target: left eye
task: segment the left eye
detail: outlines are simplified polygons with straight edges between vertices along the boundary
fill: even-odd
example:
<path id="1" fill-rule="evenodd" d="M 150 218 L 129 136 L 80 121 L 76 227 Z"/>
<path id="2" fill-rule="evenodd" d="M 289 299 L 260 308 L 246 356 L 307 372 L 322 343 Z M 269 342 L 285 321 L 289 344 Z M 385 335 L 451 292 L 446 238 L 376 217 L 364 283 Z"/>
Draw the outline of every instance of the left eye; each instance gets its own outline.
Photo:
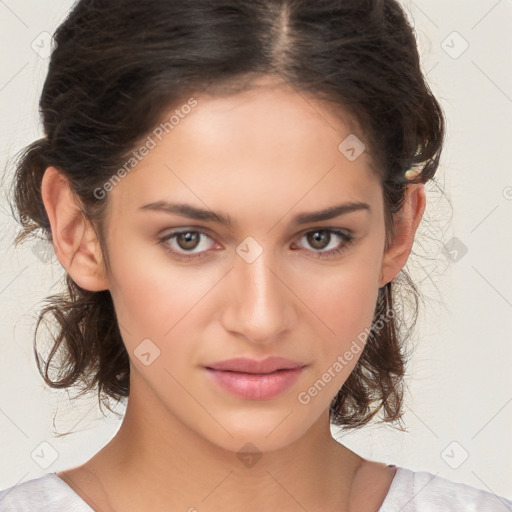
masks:
<path id="1" fill-rule="evenodd" d="M 315 249 L 313 253 L 320 255 L 318 256 L 313 256 L 323 258 L 339 255 L 349 248 L 354 239 L 353 234 L 335 229 L 325 228 L 327 229 L 318 229 L 305 233 L 301 238 L 307 237 L 307 243 Z M 332 240 L 333 236 L 342 240 L 341 247 L 339 242 L 334 244 L 334 248 L 328 250 L 324 250 L 327 246 L 328 248 Z"/>
<path id="2" fill-rule="evenodd" d="M 309 245 L 314 248 L 312 252 L 319 255 L 314 257 L 328 257 L 340 254 L 349 247 L 353 240 L 353 235 L 349 233 L 335 229 L 326 228 L 313 230 L 302 235 L 298 240 L 306 238 Z M 204 257 L 207 251 L 207 247 L 192 253 L 191 251 L 201 247 L 201 239 L 204 238 L 212 240 L 205 232 L 197 230 L 186 230 L 188 231 L 173 232 L 160 239 L 160 243 L 164 246 L 165 250 L 182 259 L 187 259 Z M 333 235 L 342 241 L 341 246 L 339 241 L 334 244 L 334 249 L 324 250 L 332 243 Z"/>

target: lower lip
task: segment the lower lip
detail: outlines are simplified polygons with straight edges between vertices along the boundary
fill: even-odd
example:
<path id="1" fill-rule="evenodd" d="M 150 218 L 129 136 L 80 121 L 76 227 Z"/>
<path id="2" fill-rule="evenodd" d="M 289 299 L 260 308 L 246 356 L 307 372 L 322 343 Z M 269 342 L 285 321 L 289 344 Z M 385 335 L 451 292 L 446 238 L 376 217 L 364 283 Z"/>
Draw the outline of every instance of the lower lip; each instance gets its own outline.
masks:
<path id="1" fill-rule="evenodd" d="M 207 372 L 211 375 L 214 381 L 224 389 L 241 398 L 252 400 L 261 400 L 270 399 L 275 397 L 290 387 L 298 378 L 305 367 L 300 368 L 281 370 L 267 374 L 253 374 L 227 371 L 215 370 L 206 367 Z"/>

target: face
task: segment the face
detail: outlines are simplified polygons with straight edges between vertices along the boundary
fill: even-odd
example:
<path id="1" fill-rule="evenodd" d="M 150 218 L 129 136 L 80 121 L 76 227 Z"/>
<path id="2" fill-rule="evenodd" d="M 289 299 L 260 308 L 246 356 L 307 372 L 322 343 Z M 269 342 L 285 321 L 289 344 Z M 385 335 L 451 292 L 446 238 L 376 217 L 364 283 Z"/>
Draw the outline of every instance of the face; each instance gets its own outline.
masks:
<path id="1" fill-rule="evenodd" d="M 253 442 L 261 451 L 276 449 L 301 437 L 325 412 L 361 356 L 365 331 L 371 325 L 379 287 L 385 238 L 382 190 L 365 151 L 352 162 L 337 146 L 352 132 L 348 125 L 325 105 L 285 87 L 265 87 L 225 98 L 196 96 L 197 105 L 160 139 L 153 135 L 156 146 L 108 193 L 107 242 L 111 267 L 109 285 L 125 345 L 130 356 L 132 393 L 148 389 L 166 414 L 218 446 L 237 451 L 245 442 Z M 287 371 L 285 377 L 241 377 L 232 384 L 248 393 L 242 397 L 219 383 L 226 374 L 205 369 L 217 362 L 240 357 L 261 360 L 271 356 L 284 357 L 303 366 L 300 371 Z M 186 214 L 146 206 L 160 202 L 185 205 L 217 214 L 218 218 L 191 217 Z M 318 220 L 301 217 L 345 204 L 358 204 L 350 211 Z M 229 217 L 231 224 L 219 221 Z"/>

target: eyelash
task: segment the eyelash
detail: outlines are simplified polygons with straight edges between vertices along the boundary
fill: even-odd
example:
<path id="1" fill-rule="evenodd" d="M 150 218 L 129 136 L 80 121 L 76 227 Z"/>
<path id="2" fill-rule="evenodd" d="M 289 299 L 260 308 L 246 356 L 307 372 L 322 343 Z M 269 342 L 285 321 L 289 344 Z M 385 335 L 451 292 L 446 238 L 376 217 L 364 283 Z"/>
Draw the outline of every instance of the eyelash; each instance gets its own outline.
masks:
<path id="1" fill-rule="evenodd" d="M 319 232 L 323 232 L 336 235 L 343 241 L 342 246 L 328 251 L 311 251 L 321 256 L 314 256 L 314 258 L 322 259 L 334 257 L 343 254 L 354 243 L 354 236 L 347 232 L 332 228 L 317 228 L 304 233 L 296 240 L 299 240 L 309 234 Z M 176 231 L 169 234 L 159 240 L 159 244 L 163 245 L 165 251 L 182 260 L 189 260 L 206 257 L 206 250 L 200 253 L 186 254 L 180 253 L 170 248 L 167 242 L 173 239 L 178 235 L 188 233 L 198 233 L 207 237 L 212 238 L 205 232 L 198 229 L 190 229 L 188 230 Z M 324 256 L 325 253 L 329 256 Z"/>

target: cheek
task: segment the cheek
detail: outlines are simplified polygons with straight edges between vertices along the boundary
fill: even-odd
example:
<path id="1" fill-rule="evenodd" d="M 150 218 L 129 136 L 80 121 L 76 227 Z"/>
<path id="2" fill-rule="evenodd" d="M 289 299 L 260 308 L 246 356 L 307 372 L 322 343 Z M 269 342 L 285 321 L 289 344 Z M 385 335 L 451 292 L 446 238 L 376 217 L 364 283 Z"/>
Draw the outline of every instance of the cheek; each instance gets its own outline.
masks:
<path id="1" fill-rule="evenodd" d="M 340 334 L 371 323 L 375 307 L 378 290 L 378 279 L 380 271 L 380 259 L 378 249 L 370 238 L 368 239 L 355 250 L 340 260 L 339 264 L 329 267 L 317 268 L 305 273 L 308 277 L 304 284 L 303 293 L 311 307 L 327 324 L 330 328 Z"/>
<path id="2" fill-rule="evenodd" d="M 362 272 L 354 272 L 343 273 L 324 282 L 322 286 L 312 288 L 308 295 L 307 305 L 318 317 L 321 323 L 327 327 L 321 329 L 324 343 L 319 346 L 319 350 L 323 352 L 323 358 L 328 360 L 334 359 L 340 354 L 344 353 L 354 343 L 362 347 L 362 343 L 366 340 L 365 335 L 372 323 L 377 297 L 377 289 L 375 283 L 375 279 Z"/>
<path id="3" fill-rule="evenodd" d="M 144 338 L 153 339 L 162 351 L 170 339 L 175 339 L 185 326 L 190 330 L 195 310 L 199 310 L 203 300 L 218 279 L 210 272 L 191 267 L 181 266 L 171 263 L 163 248 L 155 247 L 151 244 L 132 241 L 119 237 L 114 246 L 123 248 L 122 252 L 114 249 L 110 252 L 112 265 L 111 292 L 123 338 L 128 348 L 134 349 Z M 184 340 L 184 335 L 177 338 Z"/>

